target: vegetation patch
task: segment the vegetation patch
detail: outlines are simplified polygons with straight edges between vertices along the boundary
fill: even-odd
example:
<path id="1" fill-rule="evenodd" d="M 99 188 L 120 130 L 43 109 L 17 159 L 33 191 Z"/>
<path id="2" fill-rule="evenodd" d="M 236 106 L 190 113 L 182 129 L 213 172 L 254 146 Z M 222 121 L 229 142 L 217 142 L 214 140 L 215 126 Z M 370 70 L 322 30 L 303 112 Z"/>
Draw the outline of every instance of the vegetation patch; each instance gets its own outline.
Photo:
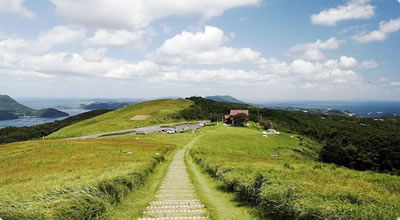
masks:
<path id="1" fill-rule="evenodd" d="M 129 192 L 141 186 L 157 164 L 164 160 L 181 142 L 185 142 L 187 138 L 173 139 L 167 135 L 154 134 L 150 137 L 116 139 L 65 140 L 33 141 L 10 144 L 0 146 L 0 210 L 0 216 L 5 219 L 82 219 L 105 218 L 114 205 L 120 202 Z"/>
<path id="2" fill-rule="evenodd" d="M 264 139 L 260 131 L 247 128 L 236 128 L 220 126 L 206 128 L 202 131 L 205 135 L 194 145 L 191 155 L 201 167 L 223 183 L 226 190 L 235 193 L 238 199 L 253 204 L 264 216 L 279 219 L 397 219 L 400 215 L 400 177 L 377 173 L 356 171 L 331 164 L 327 164 L 314 160 L 318 155 L 320 148 L 318 144 L 306 138 L 282 133 L 278 135 L 270 135 Z"/>
<path id="3" fill-rule="evenodd" d="M 137 121 L 140 120 L 138 121 L 142 120 L 145 120 L 151 117 L 151 115 L 137 115 L 133 117 L 132 116 L 131 120 Z"/>

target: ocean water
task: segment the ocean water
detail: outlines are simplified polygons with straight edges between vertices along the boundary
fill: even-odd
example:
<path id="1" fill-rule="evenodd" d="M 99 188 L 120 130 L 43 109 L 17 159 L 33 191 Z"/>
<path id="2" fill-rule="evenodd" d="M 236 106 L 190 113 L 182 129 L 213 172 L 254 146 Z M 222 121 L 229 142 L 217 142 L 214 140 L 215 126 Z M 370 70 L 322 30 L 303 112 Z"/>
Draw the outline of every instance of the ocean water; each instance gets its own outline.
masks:
<path id="1" fill-rule="evenodd" d="M 67 98 L 15 98 L 15 100 L 22 104 L 35 109 L 54 108 L 67 113 L 71 116 L 87 112 L 87 110 L 81 109 L 78 108 L 80 104 L 88 104 L 92 102 L 92 101 L 83 100 L 79 99 Z M 51 122 L 58 120 L 62 120 L 68 117 L 60 117 L 58 118 L 22 118 L 11 120 L 0 121 L 0 128 L 12 126 L 16 127 L 31 126 Z"/>
<path id="2" fill-rule="evenodd" d="M 400 115 L 400 102 L 390 101 L 356 101 L 354 102 L 346 101 L 296 101 L 294 102 L 279 102 L 263 103 L 262 105 L 267 107 L 276 108 L 294 107 L 297 108 L 320 109 L 333 109 L 347 111 L 354 113 L 362 117 L 381 117 L 387 115 Z"/>

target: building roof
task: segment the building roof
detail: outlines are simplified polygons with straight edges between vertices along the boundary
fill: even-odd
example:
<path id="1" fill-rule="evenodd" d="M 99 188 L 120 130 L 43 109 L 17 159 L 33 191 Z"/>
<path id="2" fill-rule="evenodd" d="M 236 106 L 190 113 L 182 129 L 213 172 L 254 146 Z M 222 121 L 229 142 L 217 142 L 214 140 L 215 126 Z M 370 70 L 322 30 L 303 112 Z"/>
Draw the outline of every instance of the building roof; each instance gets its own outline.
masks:
<path id="1" fill-rule="evenodd" d="M 249 115 L 249 111 L 247 110 L 230 110 L 230 114 L 229 115 L 225 115 L 225 119 L 229 119 L 229 118 L 234 116 L 238 114 L 246 114 L 247 116 Z"/>
<path id="2" fill-rule="evenodd" d="M 247 110 L 230 110 L 230 115 L 233 116 L 241 113 L 244 114 L 249 115 L 249 111 Z"/>

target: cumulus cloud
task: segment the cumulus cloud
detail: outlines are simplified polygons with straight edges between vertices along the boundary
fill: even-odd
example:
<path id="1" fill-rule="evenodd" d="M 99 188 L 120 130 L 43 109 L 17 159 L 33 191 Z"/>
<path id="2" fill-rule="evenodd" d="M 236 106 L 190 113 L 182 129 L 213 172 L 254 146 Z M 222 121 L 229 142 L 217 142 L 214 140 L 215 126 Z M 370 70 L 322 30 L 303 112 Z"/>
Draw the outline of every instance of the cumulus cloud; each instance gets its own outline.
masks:
<path id="1" fill-rule="evenodd" d="M 28 46 L 28 42 L 26 40 L 22 39 L 7 39 L 3 41 L 0 41 L 0 48 L 11 49 L 15 49 L 26 48 Z"/>
<path id="2" fill-rule="evenodd" d="M 337 22 L 346 20 L 357 19 L 367 19 L 373 17 L 375 14 L 375 7 L 369 4 L 370 0 L 349 0 L 346 5 L 341 5 L 337 7 L 324 10 L 317 14 L 313 14 L 311 17 L 311 23 L 328 26 L 335 26 Z"/>
<path id="3" fill-rule="evenodd" d="M 400 29 L 400 18 L 398 19 L 393 19 L 387 22 L 382 22 L 381 21 L 379 30 L 375 30 L 370 32 L 358 34 L 353 36 L 353 39 L 361 43 L 368 43 L 374 41 L 383 41 L 387 38 L 390 33 L 399 31 Z"/>
<path id="4" fill-rule="evenodd" d="M 55 5 L 57 13 L 76 23 L 85 25 L 89 27 L 112 29 L 140 28 L 148 26 L 153 21 L 170 16 L 185 16 L 198 15 L 204 19 L 208 19 L 223 14 L 224 11 L 234 8 L 248 6 L 257 6 L 262 0 L 237 0 L 233 1 L 227 0 L 204 0 L 200 1 L 196 0 L 165 0 L 161 1 L 157 0 L 133 0 L 129 1 L 123 0 L 116 0 L 112 1 L 106 0 L 87 0 L 83 1 L 77 0 L 50 0 Z"/>
<path id="5" fill-rule="evenodd" d="M 203 32 L 194 33 L 185 31 L 165 41 L 163 45 L 152 55 L 158 64 L 171 65 L 190 64 L 188 63 L 197 64 L 214 65 L 234 62 L 255 61 L 260 57 L 260 53 L 249 48 L 242 48 L 222 47 L 225 37 L 224 32 L 219 28 L 210 26 L 206 26 Z"/>
<path id="6" fill-rule="evenodd" d="M 340 64 L 342 67 L 346 67 L 347 68 L 356 66 L 358 63 L 358 61 L 353 57 L 345 56 L 341 56 L 340 59 Z"/>
<path id="7" fill-rule="evenodd" d="M 31 19 L 36 17 L 34 13 L 26 8 L 25 6 L 24 8 L 24 0 L 0 0 L 0 13 L 14 13 L 24 17 L 30 18 Z"/>
<path id="8" fill-rule="evenodd" d="M 107 51 L 107 48 L 88 48 L 83 51 L 83 56 L 86 60 L 91 61 L 99 61 L 103 59 Z"/>
<path id="9" fill-rule="evenodd" d="M 135 31 L 119 30 L 110 30 L 100 29 L 95 32 L 93 36 L 88 39 L 87 39 L 86 43 L 91 46 L 102 46 L 123 47 L 127 46 L 134 47 L 138 47 L 142 42 L 143 38 L 146 33 L 146 31 L 142 30 Z"/>
<path id="10" fill-rule="evenodd" d="M 363 84 L 362 76 L 353 69 L 363 66 L 373 66 L 374 60 L 359 62 L 351 56 L 343 56 L 336 60 L 328 60 L 324 62 L 302 59 L 296 59 L 290 62 L 286 62 L 275 58 L 265 58 L 260 53 L 249 48 L 241 48 L 227 47 L 226 37 L 223 31 L 216 27 L 206 26 L 201 32 L 192 32 L 184 31 L 169 39 L 142 60 L 132 61 L 107 57 L 107 48 L 95 45 L 85 48 L 81 53 L 44 51 L 40 53 L 35 53 L 31 51 L 23 39 L 7 39 L 0 41 L 0 72 L 22 77 L 28 76 L 43 79 L 49 79 L 63 77 L 77 77 L 117 79 L 124 79 L 142 81 L 159 84 L 168 83 L 179 85 L 204 86 L 224 85 L 229 86 L 235 85 L 242 86 L 265 86 L 277 88 L 290 88 L 324 89 L 341 87 L 356 88 Z M 303 51 L 309 49 L 327 50 L 339 47 L 339 42 L 335 39 L 324 41 L 319 41 L 309 44 L 297 45 L 294 50 Z M 57 40 L 50 44 L 55 45 L 64 42 L 70 42 L 70 40 Z M 241 63 L 241 68 L 234 68 L 232 63 Z M 52 31 L 40 35 L 45 36 Z M 71 37 L 67 39 L 77 39 Z"/>
<path id="11" fill-rule="evenodd" d="M 339 48 L 341 44 L 346 42 L 342 40 L 338 40 L 334 37 L 333 37 L 325 41 L 319 40 L 315 41 L 317 42 L 301 44 L 296 45 L 289 49 L 289 54 L 294 54 L 300 57 L 301 58 L 311 60 L 321 60 L 326 59 L 325 56 L 322 51 L 325 50 L 334 50 Z"/>
<path id="12" fill-rule="evenodd" d="M 49 30 L 50 31 L 43 32 L 40 34 L 37 40 L 37 44 L 36 46 L 38 50 L 48 50 L 55 46 L 73 42 L 81 40 L 85 38 L 86 34 L 86 30 L 83 29 L 75 26 L 56 26 Z"/>

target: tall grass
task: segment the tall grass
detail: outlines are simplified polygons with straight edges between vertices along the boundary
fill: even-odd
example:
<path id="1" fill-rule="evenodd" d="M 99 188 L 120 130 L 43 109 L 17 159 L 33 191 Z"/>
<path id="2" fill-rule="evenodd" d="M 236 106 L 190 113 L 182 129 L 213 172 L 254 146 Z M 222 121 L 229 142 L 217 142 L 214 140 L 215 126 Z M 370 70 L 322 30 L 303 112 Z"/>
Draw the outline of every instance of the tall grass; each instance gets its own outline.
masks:
<path id="1" fill-rule="evenodd" d="M 134 189 L 140 187 L 145 182 L 148 175 L 152 172 L 156 165 L 171 155 L 173 150 L 190 139 L 190 135 L 171 136 L 158 134 L 142 136 L 137 141 L 135 137 L 116 139 L 85 140 L 73 141 L 60 140 L 42 141 L 33 141 L 4 145 L 0 145 L 0 217 L 4 219 L 105 219 L 114 205 L 122 201 L 125 196 Z"/>
<path id="2" fill-rule="evenodd" d="M 219 126 L 205 130 L 206 135 L 195 144 L 191 154 L 198 163 L 213 176 L 224 182 L 224 188 L 230 192 L 234 192 L 239 200 L 250 202 L 265 216 L 275 219 L 395 219 L 400 217 L 400 177 L 377 173 L 356 171 L 316 161 L 315 156 L 319 147 L 313 142 L 303 137 L 284 134 L 278 135 L 270 135 L 266 138 L 262 137 L 261 132 L 254 129 L 225 127 Z"/>

